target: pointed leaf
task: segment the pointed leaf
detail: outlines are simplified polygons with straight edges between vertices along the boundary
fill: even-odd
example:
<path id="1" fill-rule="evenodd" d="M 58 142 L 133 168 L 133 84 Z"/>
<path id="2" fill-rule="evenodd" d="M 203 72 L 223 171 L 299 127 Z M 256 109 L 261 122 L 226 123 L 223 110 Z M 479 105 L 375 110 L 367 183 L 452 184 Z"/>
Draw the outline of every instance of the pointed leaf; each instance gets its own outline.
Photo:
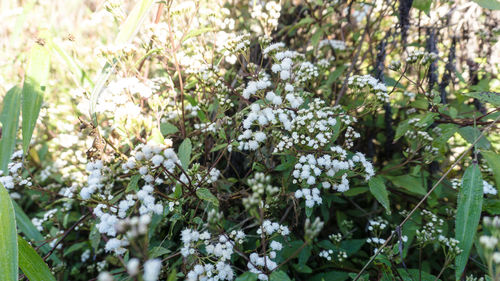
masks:
<path id="1" fill-rule="evenodd" d="M 216 196 L 215 196 L 206 188 L 200 188 L 196 190 L 196 195 L 201 199 L 209 202 L 216 206 L 219 206 L 219 202 Z"/>
<path id="2" fill-rule="evenodd" d="M 14 210 L 12 204 L 9 194 L 2 184 L 0 184 L 0 280 L 4 281 L 18 281 L 18 258 L 17 235 Z"/>
<path id="3" fill-rule="evenodd" d="M 0 140 L 0 170 L 2 170 L 4 175 L 6 175 L 8 171 L 7 168 L 10 161 L 11 156 L 15 148 L 15 144 L 19 120 L 21 97 L 21 90 L 18 86 L 13 86 L 6 94 L 3 102 L 2 109 L 0 116 L 0 121 L 2 124 L 2 132 Z"/>
<path id="4" fill-rule="evenodd" d="M 494 152 L 490 151 L 483 151 L 485 152 L 481 152 L 481 154 L 486 160 L 488 164 L 488 165 L 491 169 L 496 183 L 496 189 L 500 188 L 500 155 Z"/>
<path id="5" fill-rule="evenodd" d="M 43 96 L 48 79 L 50 59 L 47 47 L 37 43 L 32 48 L 30 54 L 22 91 L 22 126 L 23 148 L 24 153 L 27 153 L 31 139 L 38 117 L 43 100 Z"/>
<path id="6" fill-rule="evenodd" d="M 30 281 L 54 281 L 56 280 L 52 274 L 48 266 L 32 247 L 22 238 L 18 236 L 19 263 L 19 266 L 23 272 Z"/>
<path id="7" fill-rule="evenodd" d="M 477 164 L 473 164 L 466 169 L 463 177 L 461 187 L 459 191 L 457 208 L 455 232 L 455 237 L 459 242 L 459 246 L 462 250 L 462 253 L 456 257 L 455 261 L 456 269 L 455 273 L 456 277 L 456 280 L 459 280 L 466 266 L 479 222 L 482 208 L 483 194 L 483 185 L 480 170 Z"/>
<path id="8" fill-rule="evenodd" d="M 388 193 L 385 185 L 383 180 L 379 177 L 375 177 L 370 179 L 369 184 L 370 191 L 381 205 L 386 209 L 388 214 L 391 214 L 389 198 L 388 197 Z"/>
<path id="9" fill-rule="evenodd" d="M 179 147 L 178 156 L 183 168 L 186 169 L 188 168 L 191 158 L 192 146 L 192 144 L 189 138 L 188 138 L 184 140 Z"/>

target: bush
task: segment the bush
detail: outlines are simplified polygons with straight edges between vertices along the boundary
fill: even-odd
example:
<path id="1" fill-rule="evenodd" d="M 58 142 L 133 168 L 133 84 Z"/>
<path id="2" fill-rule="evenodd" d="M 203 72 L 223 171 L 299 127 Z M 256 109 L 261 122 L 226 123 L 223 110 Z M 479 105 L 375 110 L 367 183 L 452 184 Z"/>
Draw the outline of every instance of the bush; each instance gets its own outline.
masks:
<path id="1" fill-rule="evenodd" d="M 498 121 L 500 117 L 500 60 L 498 1 L 427 1 L 351 2 L 333 1 L 160 1 L 144 0 L 73 3 L 40 1 L 17 8 L 6 3 L 9 21 L 3 34 L 13 45 L 2 47 L 8 67 L 3 69 L 0 157 L 2 171 L 0 199 L 0 251 L 12 251 L 0 260 L 0 280 L 16 280 L 19 265 L 21 279 L 38 280 L 414 280 L 500 280 L 500 225 L 495 215 L 500 214 L 500 169 Z M 47 28 L 37 26 L 44 17 L 63 19 Z"/>

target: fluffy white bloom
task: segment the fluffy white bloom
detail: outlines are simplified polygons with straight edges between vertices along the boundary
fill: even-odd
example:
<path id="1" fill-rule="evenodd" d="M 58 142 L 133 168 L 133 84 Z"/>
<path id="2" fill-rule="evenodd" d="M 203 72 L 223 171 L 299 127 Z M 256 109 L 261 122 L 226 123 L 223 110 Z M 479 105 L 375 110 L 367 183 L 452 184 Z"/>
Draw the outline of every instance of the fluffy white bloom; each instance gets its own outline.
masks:
<path id="1" fill-rule="evenodd" d="M 160 274 L 161 268 L 161 261 L 158 259 L 151 259 L 153 260 L 149 260 L 144 263 L 144 276 L 143 274 L 144 281 L 157 281 Z"/>

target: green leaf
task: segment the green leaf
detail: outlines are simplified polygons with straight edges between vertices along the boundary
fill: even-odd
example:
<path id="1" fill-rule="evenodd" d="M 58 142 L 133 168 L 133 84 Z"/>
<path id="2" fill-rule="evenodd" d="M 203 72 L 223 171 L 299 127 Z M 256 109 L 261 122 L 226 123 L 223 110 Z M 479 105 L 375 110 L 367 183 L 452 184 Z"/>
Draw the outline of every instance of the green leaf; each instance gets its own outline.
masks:
<path id="1" fill-rule="evenodd" d="M 209 202 L 216 206 L 219 206 L 219 202 L 217 198 L 206 188 L 200 188 L 196 190 L 196 195 L 201 199 Z"/>
<path id="2" fill-rule="evenodd" d="M 487 9 L 494 10 L 500 10 L 500 2 L 495 0 L 472 0 L 475 2 L 480 6 Z"/>
<path id="3" fill-rule="evenodd" d="M 190 162 L 192 149 L 192 145 L 190 139 L 188 138 L 184 140 L 179 147 L 178 156 L 182 166 L 184 169 L 188 169 L 189 164 Z"/>
<path id="4" fill-rule="evenodd" d="M 214 30 L 214 28 L 208 27 L 203 27 L 198 29 L 192 30 L 183 38 L 183 42 L 191 38 L 196 37 L 202 34 L 207 33 Z"/>
<path id="5" fill-rule="evenodd" d="M 312 276 L 311 281 L 331 281 L 329 280 L 342 281 L 346 280 L 349 278 L 349 274 L 347 272 L 335 271 L 328 271 L 330 272 L 321 273 L 315 274 L 317 275 Z"/>
<path id="6" fill-rule="evenodd" d="M 318 27 L 316 31 L 312 36 L 311 39 L 311 43 L 314 47 L 318 46 L 319 41 L 323 36 L 324 30 L 320 27 Z"/>
<path id="7" fill-rule="evenodd" d="M 484 151 L 480 153 L 486 160 L 488 164 L 488 165 L 491 169 L 496 183 L 496 189 L 500 188 L 500 155 L 494 152 L 490 151 Z"/>
<path id="8" fill-rule="evenodd" d="M 256 281 L 258 277 L 255 273 L 249 272 L 245 272 L 236 278 L 235 281 Z"/>
<path id="9" fill-rule="evenodd" d="M 49 45 L 52 52 L 60 58 L 62 62 L 66 65 L 73 79 L 78 86 L 83 86 L 83 82 L 86 81 L 93 87 L 94 86 L 92 81 L 85 71 L 83 69 L 80 64 L 76 59 L 72 57 L 60 46 L 60 42 L 57 42 L 53 40 L 50 40 Z"/>
<path id="10" fill-rule="evenodd" d="M 476 128 L 469 126 L 465 127 L 463 127 L 458 130 L 459 134 L 468 142 L 471 144 L 475 142 L 475 141 L 481 134 L 481 132 Z M 492 146 L 491 145 L 487 138 L 483 135 L 480 140 L 476 143 L 476 148 L 488 149 Z"/>
<path id="11" fill-rule="evenodd" d="M 408 175 L 403 175 L 399 176 L 384 176 L 388 179 L 396 186 L 404 189 L 403 191 L 413 194 L 420 195 L 424 195 L 428 192 L 426 190 L 422 185 L 422 183 L 421 178 L 416 177 Z"/>
<path id="12" fill-rule="evenodd" d="M 164 122 L 160 124 L 160 128 L 161 132 L 164 136 L 177 133 L 179 131 L 177 127 L 172 124 L 168 122 Z"/>
<path id="13" fill-rule="evenodd" d="M 9 194 L 2 184 L 0 184 L 0 280 L 5 281 L 16 281 L 18 277 L 18 257 L 17 236 L 15 216 L 11 200 Z"/>
<path id="14" fill-rule="evenodd" d="M 31 139 L 38 117 L 43 100 L 43 96 L 48 79 L 50 63 L 50 58 L 48 48 L 37 43 L 32 48 L 30 54 L 22 91 L 22 124 L 23 150 L 25 154 L 27 153 Z"/>
<path id="15" fill-rule="evenodd" d="M 369 184 L 370 191 L 381 205 L 386 209 L 388 214 L 390 215 L 391 214 L 389 198 L 388 197 L 388 193 L 384 183 L 383 179 L 379 177 L 374 177 L 370 179 Z"/>
<path id="16" fill-rule="evenodd" d="M 19 266 L 23 272 L 30 281 L 54 281 L 56 280 L 52 274 L 48 266 L 32 247 L 22 238 L 18 236 L 19 262 Z"/>
<path id="17" fill-rule="evenodd" d="M 0 140 L 0 168 L 4 173 L 2 174 L 7 175 L 9 170 L 7 168 L 10 161 L 11 156 L 15 148 L 15 145 L 19 120 L 20 109 L 21 99 L 21 90 L 18 86 L 14 86 L 5 95 L 0 116 L 0 121 L 2 124 L 2 132 Z"/>
<path id="18" fill-rule="evenodd" d="M 114 42 L 115 45 L 119 46 L 130 42 L 137 32 L 140 26 L 147 16 L 150 9 L 155 0 L 142 0 L 136 4 L 127 18 L 120 27 L 120 30 Z M 97 80 L 91 94 L 90 101 L 90 115 L 95 125 L 97 125 L 97 117 L 95 113 L 97 102 L 103 90 L 106 83 L 118 62 L 116 58 L 110 63 L 108 62 L 104 65 L 99 74 Z"/>
<path id="19" fill-rule="evenodd" d="M 429 14 L 432 1 L 433 0 L 414 0 L 412 6 L 415 8 L 424 12 L 428 15 Z"/>
<path id="20" fill-rule="evenodd" d="M 272 281 L 291 281 L 291 280 L 288 275 L 284 272 L 280 270 L 272 272 L 270 276 L 269 275 L 269 280 Z"/>
<path id="21" fill-rule="evenodd" d="M 461 187 L 459 191 L 457 208 L 455 232 L 455 237 L 459 242 L 459 246 L 462 250 L 461 254 L 457 256 L 455 260 L 456 270 L 455 272 L 456 280 L 459 280 L 466 266 L 479 222 L 482 208 L 483 194 L 483 187 L 481 175 L 478 165 L 474 163 L 466 169 L 462 181 Z"/>

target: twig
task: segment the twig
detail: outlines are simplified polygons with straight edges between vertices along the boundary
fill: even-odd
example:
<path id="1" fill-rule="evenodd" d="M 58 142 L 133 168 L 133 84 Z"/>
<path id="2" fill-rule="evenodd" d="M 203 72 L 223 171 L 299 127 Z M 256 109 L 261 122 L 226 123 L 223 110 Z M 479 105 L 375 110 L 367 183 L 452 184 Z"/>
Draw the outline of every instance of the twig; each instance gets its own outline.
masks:
<path id="1" fill-rule="evenodd" d="M 44 256 L 43 260 L 45 261 L 55 250 L 62 241 L 69 235 L 72 230 L 76 228 L 79 224 L 86 220 L 90 215 L 91 213 L 89 212 L 74 224 L 68 229 L 65 231 L 61 239 L 58 241 L 56 243 L 48 253 Z"/>

